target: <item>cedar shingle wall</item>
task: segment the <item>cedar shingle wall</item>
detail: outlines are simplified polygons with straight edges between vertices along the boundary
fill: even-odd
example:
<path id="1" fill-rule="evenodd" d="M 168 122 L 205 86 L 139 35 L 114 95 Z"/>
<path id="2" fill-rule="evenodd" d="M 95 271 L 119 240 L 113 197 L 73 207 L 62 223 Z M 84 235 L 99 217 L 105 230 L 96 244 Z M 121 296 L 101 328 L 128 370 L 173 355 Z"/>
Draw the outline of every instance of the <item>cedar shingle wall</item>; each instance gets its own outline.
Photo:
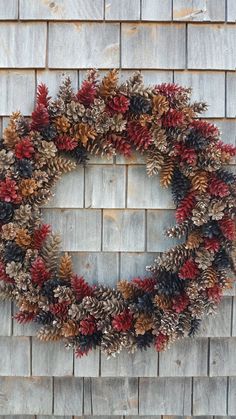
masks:
<path id="1" fill-rule="evenodd" d="M 49 85 L 51 94 L 55 94 L 64 69 L 69 74 L 76 89 L 84 76 L 86 68 L 95 67 L 102 69 L 117 67 L 123 69 L 121 77 L 125 78 L 134 69 L 141 69 L 146 83 L 174 82 L 193 87 L 193 100 L 206 100 L 210 106 L 204 116 L 219 125 L 224 141 L 235 144 L 236 130 L 236 0 L 0 0 L 0 105 L 1 127 L 5 128 L 10 112 L 19 109 L 28 116 L 32 111 L 37 83 L 43 81 Z M 9 419 L 16 415 L 21 419 L 45 419 L 53 417 L 71 419 L 98 417 L 120 419 L 125 415 L 130 419 L 146 419 L 176 416 L 203 416 L 209 418 L 236 415 L 236 293 L 235 288 L 224 297 L 218 316 L 204 320 L 198 339 L 180 341 L 168 351 L 158 355 L 152 350 L 132 355 L 125 353 L 108 361 L 96 351 L 83 360 L 75 360 L 72 353 L 59 344 L 37 342 L 35 336 L 36 329 L 32 326 L 13 324 L 11 319 L 14 309 L 9 302 L 1 302 L 0 351 L 0 415 Z M 63 234 L 63 248 L 72 253 L 76 270 L 92 282 L 115 284 L 118 278 L 128 278 L 145 273 L 145 266 L 151 263 L 155 255 L 174 243 L 162 235 L 162 230 L 174 221 L 174 213 L 170 193 L 160 190 L 157 178 L 147 179 L 143 159 L 138 156 L 129 161 L 119 157 L 115 162 L 91 159 L 86 169 L 80 168 L 75 173 L 66 175 L 59 183 L 54 197 L 44 210 L 44 218 Z"/>

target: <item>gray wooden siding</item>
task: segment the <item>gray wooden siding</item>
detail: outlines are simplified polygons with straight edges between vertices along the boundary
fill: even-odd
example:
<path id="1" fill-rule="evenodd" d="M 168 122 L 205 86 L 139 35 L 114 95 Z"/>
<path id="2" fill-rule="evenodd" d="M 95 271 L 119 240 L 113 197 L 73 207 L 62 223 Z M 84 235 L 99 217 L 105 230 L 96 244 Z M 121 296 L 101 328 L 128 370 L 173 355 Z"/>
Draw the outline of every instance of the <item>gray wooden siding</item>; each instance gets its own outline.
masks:
<path id="1" fill-rule="evenodd" d="M 103 71 L 111 67 L 122 68 L 121 81 L 128 77 L 133 69 L 141 69 L 146 83 L 174 82 L 193 87 L 193 100 L 207 100 L 209 107 L 204 116 L 219 126 L 224 141 L 236 144 L 236 0 L 0 0 L 0 131 L 6 126 L 11 112 L 20 109 L 28 116 L 33 108 L 37 83 L 47 82 L 51 95 L 55 95 L 63 73 L 70 75 L 73 86 L 77 88 L 85 76 L 86 68 L 97 67 Z M 99 419 L 152 419 L 192 418 L 219 419 L 236 417 L 236 286 L 223 298 L 218 315 L 205 319 L 197 339 L 183 339 L 166 352 L 158 354 L 152 349 L 134 354 L 123 353 L 118 357 L 107 360 L 97 350 L 84 359 L 75 359 L 72 352 L 57 343 L 44 343 L 36 341 L 36 325 L 19 325 L 11 320 L 16 310 L 11 302 L 0 302 L 1 323 L 0 330 L 0 417 L 11 419 Z M 73 173 L 64 176 L 55 189 L 53 198 L 43 209 L 44 218 L 63 234 L 62 248 L 72 254 L 75 270 L 91 282 L 114 285 L 118 279 L 145 275 L 145 266 L 150 264 L 156 255 L 173 244 L 161 231 L 175 221 L 170 192 L 161 190 L 158 184 L 158 177 L 147 179 L 143 156 L 135 155 L 129 160 L 119 157 L 115 161 L 92 158 L 85 169 L 79 168 Z"/>

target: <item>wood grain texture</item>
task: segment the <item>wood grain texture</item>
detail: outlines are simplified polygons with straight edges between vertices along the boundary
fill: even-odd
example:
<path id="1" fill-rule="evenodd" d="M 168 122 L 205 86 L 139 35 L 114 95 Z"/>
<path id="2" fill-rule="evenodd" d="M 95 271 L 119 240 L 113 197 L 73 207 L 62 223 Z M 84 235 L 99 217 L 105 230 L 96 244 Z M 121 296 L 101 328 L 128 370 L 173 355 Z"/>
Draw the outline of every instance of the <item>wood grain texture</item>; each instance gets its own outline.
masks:
<path id="1" fill-rule="evenodd" d="M 52 379 L 43 377 L 42 378 L 36 377 L 23 378 L 21 377 L 0 377 L 0 411 L 2 415 L 15 415 L 19 414 L 23 415 L 32 414 L 39 414 L 48 415 L 52 414 Z"/>
<path id="2" fill-rule="evenodd" d="M 187 338 L 178 342 L 168 350 L 159 354 L 159 375 L 164 377 L 173 376 L 191 377 L 194 376 L 206 376 L 207 372 L 208 340 L 204 339 L 197 338 L 194 340 Z"/>
<path id="3" fill-rule="evenodd" d="M 230 377 L 229 380 L 229 388 L 228 405 L 228 414 L 231 415 L 236 415 L 236 378 L 234 377 Z"/>
<path id="4" fill-rule="evenodd" d="M 158 24 L 153 23 L 145 24 L 138 24 L 122 23 L 122 52 L 122 68 L 162 68 L 166 69 L 173 68 L 185 68 L 185 29 L 183 24 L 174 25 Z M 172 47 L 172 52 L 170 55 L 165 53 L 171 43 Z"/>
<path id="5" fill-rule="evenodd" d="M 203 69 L 234 70 L 236 65 L 236 25 L 228 25 L 226 26 L 222 24 L 212 25 L 202 24 L 196 25 L 190 24 L 188 27 L 188 69 Z"/>
<path id="6" fill-rule="evenodd" d="M 0 351 L 1 355 L 0 360 L 0 376 L 30 376 L 30 341 L 28 337 L 0 337 Z"/>
<path id="7" fill-rule="evenodd" d="M 21 109 L 22 114 L 26 115 L 30 115 L 33 109 L 34 104 L 35 90 L 35 72 L 32 70 L 0 70 L 0 88 L 1 92 L 0 111 L 0 115 L 10 115 L 14 111 Z M 22 101 L 22 97 L 25 99 Z"/>
<path id="8" fill-rule="evenodd" d="M 63 376 L 72 375 L 73 371 L 73 352 L 71 349 L 67 351 L 63 342 L 42 342 L 37 339 L 33 338 L 32 341 L 32 375 L 37 376 Z"/>
<path id="9" fill-rule="evenodd" d="M 76 358 L 75 356 L 74 363 L 74 375 L 78 377 L 98 377 L 99 375 L 99 371 L 100 355 L 99 350 L 95 350 L 91 352 L 85 357 L 83 358 Z"/>
<path id="10" fill-rule="evenodd" d="M 227 0 L 227 21 L 230 22 L 235 22 L 236 20 L 236 2 L 233 0 Z"/>
<path id="11" fill-rule="evenodd" d="M 85 167 L 85 208 L 125 208 L 126 184 L 126 174 L 124 166 L 112 166 L 93 165 Z"/>
<path id="12" fill-rule="evenodd" d="M 89 283 L 94 284 L 98 283 L 104 285 L 115 286 L 116 283 L 119 277 L 119 256 L 117 252 L 99 252 L 101 253 L 93 252 L 76 252 L 72 253 L 72 257 L 74 269 L 74 271 L 83 276 Z"/>
<path id="13" fill-rule="evenodd" d="M 83 210 L 67 209 L 59 210 L 45 209 L 43 215 L 45 222 L 51 224 L 53 231 L 61 234 L 62 238 L 62 249 L 66 251 L 84 251 L 82 250 L 99 251 L 101 248 L 101 211 L 97 210 Z"/>
<path id="14" fill-rule="evenodd" d="M 191 2 L 188 0 L 173 0 L 173 20 L 180 21 L 221 21 L 221 22 L 225 20 L 225 6 L 226 0 L 192 0 Z"/>
<path id="15" fill-rule="evenodd" d="M 37 1 L 39 0 L 20 0 L 20 19 L 35 20 L 46 20 L 92 20 L 103 19 L 103 0 L 86 0 L 86 3 L 82 0 L 56 0 L 56 2 L 52 2 L 49 0 Z"/>
<path id="16" fill-rule="evenodd" d="M 85 68 L 98 67 L 102 68 L 119 67 L 119 25 L 115 23 L 84 23 L 76 22 L 74 23 L 50 23 L 49 28 L 49 68 Z M 71 42 L 64 43 L 63 39 L 69 39 Z M 77 54 L 73 54 L 75 50 Z"/>
<path id="17" fill-rule="evenodd" d="M 204 377 L 206 378 L 193 378 L 193 415 L 203 415 L 207 414 L 216 415 L 226 415 L 227 413 L 226 409 L 227 391 L 227 378 L 225 377 L 210 378 Z"/>
<path id="18" fill-rule="evenodd" d="M 139 387 L 139 415 L 157 415 L 161 414 L 168 415 L 191 415 L 191 378 L 140 378 Z"/>
<path id="19" fill-rule="evenodd" d="M 121 376 L 126 377 L 157 377 L 157 365 L 158 355 L 155 349 L 151 348 L 146 351 L 139 351 L 132 354 L 126 351 L 122 351 L 116 358 L 112 357 L 108 360 L 103 354 L 101 357 L 101 376 L 106 377 L 106 376 L 111 377 Z"/>
<path id="20" fill-rule="evenodd" d="M 127 208 L 172 208 L 174 207 L 172 199 L 170 190 L 161 188 L 160 183 L 160 178 L 156 175 L 149 177 L 146 172 L 146 166 L 142 165 L 138 166 L 128 166 L 128 175 L 127 198 Z"/>
<path id="21" fill-rule="evenodd" d="M 45 206 L 45 208 L 83 208 L 84 200 L 84 169 L 78 166 L 73 172 L 65 174 L 57 183 L 52 192 L 54 196 L 50 200 Z"/>
<path id="22" fill-rule="evenodd" d="M 117 20 L 121 21 L 126 20 L 132 21 L 133 20 L 139 20 L 140 18 L 140 2 L 136 0 L 105 0 L 105 19 L 108 20 Z"/>
<path id="23" fill-rule="evenodd" d="M 157 256 L 157 255 L 158 254 L 149 252 L 147 253 L 135 253 L 125 252 L 120 254 L 120 276 L 121 280 L 122 278 L 130 280 L 133 278 L 138 277 L 147 277 L 151 275 L 151 273 L 146 271 L 146 266 L 148 266 L 152 264 L 154 260 Z"/>
<path id="24" fill-rule="evenodd" d="M 11 302 L 9 301 L 0 301 L 0 311 L 1 319 L 0 332 L 0 336 L 10 336 L 12 332 L 12 313 Z"/>
<path id="25" fill-rule="evenodd" d="M 175 215 L 175 210 L 147 210 L 147 252 L 162 252 L 177 244 L 182 243 L 181 239 L 176 239 L 170 238 L 165 235 L 165 230 L 170 227 L 176 224 Z"/>
<path id="26" fill-rule="evenodd" d="M 235 361 L 236 345 L 236 338 L 226 338 L 224 339 L 220 338 L 210 339 L 210 376 L 236 376 L 236 365 Z"/>
<path id="27" fill-rule="evenodd" d="M 138 380 L 135 378 L 118 378 L 94 378 L 90 381 L 92 381 L 91 392 L 92 390 L 92 407 L 94 415 L 117 415 L 138 414 Z"/>
<path id="28" fill-rule="evenodd" d="M 145 228 L 145 212 L 142 210 L 104 210 L 103 215 L 103 251 L 144 251 L 145 245 L 145 236 L 144 232 Z"/>
<path id="29" fill-rule="evenodd" d="M 142 0 L 142 20 L 147 21 L 168 21 L 172 19 L 172 4 L 171 0 L 165 0 L 163 3 L 163 0 Z"/>
<path id="30" fill-rule="evenodd" d="M 228 118 L 235 118 L 236 116 L 236 76 L 235 72 L 228 72 L 226 78 L 227 76 L 227 106 L 226 113 Z"/>
<path id="31" fill-rule="evenodd" d="M 227 337 L 231 336 L 231 323 L 232 301 L 232 297 L 225 297 L 220 304 L 218 310 L 217 314 L 213 315 L 210 315 L 204 319 L 201 324 L 200 329 L 198 336 L 213 337 Z"/>
<path id="32" fill-rule="evenodd" d="M 193 72 L 187 71 L 183 72 L 175 71 L 174 74 L 174 82 L 183 86 L 189 87 L 193 88 L 192 89 L 191 101 L 204 102 L 208 104 L 208 110 L 202 114 L 204 118 L 205 117 L 225 117 L 225 72 Z"/>
<path id="33" fill-rule="evenodd" d="M 0 20 L 4 20 L 17 19 L 18 17 L 18 0 L 11 0 L 7 1 L 7 6 L 5 0 L 1 0 L 0 3 Z"/>
<path id="34" fill-rule="evenodd" d="M 236 296 L 233 300 L 233 312 L 232 327 L 232 336 L 236 336 Z"/>
<path id="35" fill-rule="evenodd" d="M 81 378 L 67 377 L 56 377 L 54 380 L 54 415 L 82 415 L 83 386 L 83 382 Z"/>
<path id="36" fill-rule="evenodd" d="M 46 60 L 46 32 L 47 30 L 46 23 L 35 22 L 34 24 L 26 22 L 25 24 L 9 22 L 10 23 L 0 22 L 0 67 L 5 68 L 30 68 L 35 67 L 41 68 L 45 66 Z M 37 49 L 37 54 L 34 53 Z"/>

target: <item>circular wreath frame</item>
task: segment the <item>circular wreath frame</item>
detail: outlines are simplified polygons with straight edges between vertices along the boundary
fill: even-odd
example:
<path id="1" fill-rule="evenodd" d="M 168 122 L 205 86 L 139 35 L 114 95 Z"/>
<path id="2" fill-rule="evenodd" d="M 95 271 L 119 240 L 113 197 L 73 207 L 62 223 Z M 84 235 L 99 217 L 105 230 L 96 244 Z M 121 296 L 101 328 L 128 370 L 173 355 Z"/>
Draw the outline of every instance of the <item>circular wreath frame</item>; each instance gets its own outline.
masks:
<path id="1" fill-rule="evenodd" d="M 41 325 L 38 334 L 39 339 L 46 341 L 66 340 L 66 346 L 75 348 L 76 356 L 82 356 L 98 346 L 108 356 L 118 353 L 124 348 L 129 350 L 144 349 L 153 344 L 157 351 L 165 350 L 174 340 L 187 336 L 195 336 L 203 316 L 214 311 L 221 299 L 224 291 L 232 285 L 235 197 L 235 176 L 223 168 L 236 153 L 235 147 L 221 143 L 219 129 L 212 124 L 196 117 L 206 109 L 205 103 L 190 103 L 191 90 L 174 84 L 162 84 L 155 86 L 145 86 L 140 73 L 136 72 L 123 84 L 118 83 L 118 70 L 112 70 L 100 80 L 97 70 L 90 70 L 77 93 L 73 91 L 69 77 L 64 79 L 56 99 L 51 99 L 44 84 L 38 85 L 36 106 L 30 119 L 24 117 L 18 112 L 12 114 L 9 124 L 4 131 L 0 152 L 0 226 L 1 230 L 0 249 L 0 297 L 14 299 L 19 309 L 14 317 L 19 323 L 35 322 Z M 67 253 L 60 255 L 60 238 L 51 232 L 50 226 L 42 223 L 40 207 L 50 198 L 53 185 L 63 173 L 74 169 L 77 164 L 86 164 L 90 154 L 109 157 L 119 154 L 129 158 L 134 151 L 145 154 L 148 175 L 156 175 L 159 171 L 161 187 L 171 187 L 176 210 L 177 224 L 165 233 L 170 237 L 185 237 L 185 242 L 164 253 L 149 267 L 147 277 L 134 279 L 130 281 L 120 280 L 115 288 L 99 285 L 92 286 L 80 276 L 73 273 L 71 257 Z"/>

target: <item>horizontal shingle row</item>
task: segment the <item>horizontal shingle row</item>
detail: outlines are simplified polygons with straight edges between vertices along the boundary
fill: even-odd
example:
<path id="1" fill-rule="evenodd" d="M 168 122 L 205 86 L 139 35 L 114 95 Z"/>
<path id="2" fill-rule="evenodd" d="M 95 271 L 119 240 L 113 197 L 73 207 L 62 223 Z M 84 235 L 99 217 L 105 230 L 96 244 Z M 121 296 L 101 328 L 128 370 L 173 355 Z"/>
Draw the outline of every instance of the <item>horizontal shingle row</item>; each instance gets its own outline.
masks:
<path id="1" fill-rule="evenodd" d="M 183 416 L 196 415 L 236 415 L 235 399 L 236 393 L 236 380 L 233 376 L 228 381 L 226 377 L 165 378 L 118 378 L 91 378 L 57 377 L 53 378 L 41 377 L 31 377 L 27 378 L 17 377 L 0 377 L 1 397 L 0 401 L 1 415 L 14 414 L 28 415 L 29 411 L 33 414 L 44 415 L 83 415 L 98 415 L 104 418 L 108 415 L 179 415 Z"/>
<path id="2" fill-rule="evenodd" d="M 78 77 L 81 81 L 84 77 L 87 71 L 82 70 L 78 72 L 75 70 L 68 70 L 64 72 L 59 70 L 39 70 L 36 72 L 33 70 L 0 70 L 0 87 L 2 94 L 2 98 L 0 104 L 0 115 L 9 115 L 15 110 L 20 109 L 23 114 L 28 115 L 32 112 L 35 96 L 35 83 L 45 82 L 49 86 L 50 95 L 55 96 L 58 90 L 58 87 L 65 74 L 71 77 L 73 88 L 78 89 Z M 223 118 L 226 116 L 230 118 L 236 118 L 235 103 L 236 81 L 236 73 L 219 71 L 221 72 L 208 71 L 204 72 L 198 71 L 184 71 L 176 70 L 174 73 L 174 82 L 181 85 L 192 88 L 192 101 L 204 101 L 209 105 L 208 110 L 202 115 L 207 118 Z M 173 81 L 173 75 L 171 71 L 166 71 L 142 70 L 145 83 L 154 85 L 163 82 L 169 82 Z M 127 78 L 133 71 L 123 70 L 121 74 L 121 80 Z"/>
<path id="3" fill-rule="evenodd" d="M 185 24 L 180 23 L 171 25 L 167 24 L 145 23 L 139 24 L 121 23 L 121 47 L 120 43 L 120 25 L 116 23 L 88 23 L 84 22 L 62 23 L 49 23 L 48 42 L 48 68 L 89 68 L 93 67 L 104 68 L 114 67 L 133 68 L 168 69 L 201 69 L 234 70 L 236 65 L 236 25 L 230 24 L 198 24 L 188 24 L 187 33 Z M 12 23 L 1 22 L 0 27 L 0 67 L 5 68 L 45 68 L 46 62 L 47 24 L 42 22 L 24 22 Z M 188 53 L 186 57 L 186 43 L 187 42 Z"/>
<path id="4" fill-rule="evenodd" d="M 4 0 L 0 1 L 0 19 L 15 19 L 30 20 L 104 20 L 128 20 L 139 21 L 140 19 L 146 21 L 178 21 L 192 21 L 196 22 L 203 21 L 235 21 L 236 12 L 234 0 L 195 0 L 191 2 L 187 0 L 173 0 L 173 9 L 171 0 L 143 0 L 141 3 L 140 0 L 85 0 L 66 0 L 68 1 L 58 0 L 55 2 L 48 0 L 41 2 L 37 0 L 20 0 L 18 9 L 18 0 L 8 0 L 9 7 L 4 7 Z"/>

